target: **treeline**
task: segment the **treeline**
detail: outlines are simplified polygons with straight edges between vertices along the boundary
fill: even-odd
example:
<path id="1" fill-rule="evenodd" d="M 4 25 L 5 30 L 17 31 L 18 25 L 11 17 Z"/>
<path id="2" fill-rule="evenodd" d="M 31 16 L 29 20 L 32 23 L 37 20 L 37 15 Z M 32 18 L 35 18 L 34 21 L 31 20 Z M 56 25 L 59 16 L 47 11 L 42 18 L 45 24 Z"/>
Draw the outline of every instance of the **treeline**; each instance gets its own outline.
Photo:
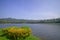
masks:
<path id="1" fill-rule="evenodd" d="M 60 18 L 56 18 L 58 19 L 52 19 L 42 20 L 39 22 L 44 23 L 60 23 Z"/>
<path id="2" fill-rule="evenodd" d="M 60 18 L 53 19 L 41 20 L 30 20 L 18 19 L 7 18 L 5 19 L 0 19 L 0 23 L 60 23 Z"/>

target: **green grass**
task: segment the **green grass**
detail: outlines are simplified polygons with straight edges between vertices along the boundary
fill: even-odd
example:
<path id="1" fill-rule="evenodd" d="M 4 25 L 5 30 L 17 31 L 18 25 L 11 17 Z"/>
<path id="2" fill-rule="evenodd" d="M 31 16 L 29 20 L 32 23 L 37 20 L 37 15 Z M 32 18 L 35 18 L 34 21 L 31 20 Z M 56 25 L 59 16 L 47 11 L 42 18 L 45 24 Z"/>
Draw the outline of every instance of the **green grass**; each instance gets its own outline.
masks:
<path id="1" fill-rule="evenodd" d="M 23 40 L 42 40 L 40 39 L 35 36 L 31 35 L 25 39 Z M 6 36 L 3 37 L 0 36 L 0 40 L 10 40 L 5 37 Z M 1 27 L 0 29 L 0 35 L 2 35 L 3 34 L 2 29 Z M 21 27 L 24 28 L 28 29 L 28 27 Z M 19 39 L 22 40 L 24 39 Z"/>
<path id="2" fill-rule="evenodd" d="M 31 36 L 28 37 L 24 40 L 42 40 L 36 37 L 31 35 Z M 0 40 L 10 40 L 5 37 L 0 37 Z M 22 40 L 21 38 L 20 40 Z"/>
<path id="3" fill-rule="evenodd" d="M 30 36 L 23 40 L 42 40 L 36 37 L 31 35 L 32 36 Z M 0 40 L 10 40 L 5 37 L 0 37 Z M 20 40 L 22 40 L 21 38 Z"/>
<path id="4" fill-rule="evenodd" d="M 42 40 L 32 35 L 30 36 L 25 40 Z"/>

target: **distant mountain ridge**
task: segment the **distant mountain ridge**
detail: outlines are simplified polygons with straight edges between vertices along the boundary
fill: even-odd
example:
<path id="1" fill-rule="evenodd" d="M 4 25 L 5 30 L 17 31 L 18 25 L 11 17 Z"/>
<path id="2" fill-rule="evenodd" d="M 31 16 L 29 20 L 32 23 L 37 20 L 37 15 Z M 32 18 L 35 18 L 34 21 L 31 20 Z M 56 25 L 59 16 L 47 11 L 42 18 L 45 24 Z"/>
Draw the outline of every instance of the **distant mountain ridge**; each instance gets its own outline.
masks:
<path id="1" fill-rule="evenodd" d="M 0 21 L 0 23 L 60 23 L 60 18 L 52 19 L 40 20 L 33 20 L 21 19 L 9 18 L 1 18 Z"/>

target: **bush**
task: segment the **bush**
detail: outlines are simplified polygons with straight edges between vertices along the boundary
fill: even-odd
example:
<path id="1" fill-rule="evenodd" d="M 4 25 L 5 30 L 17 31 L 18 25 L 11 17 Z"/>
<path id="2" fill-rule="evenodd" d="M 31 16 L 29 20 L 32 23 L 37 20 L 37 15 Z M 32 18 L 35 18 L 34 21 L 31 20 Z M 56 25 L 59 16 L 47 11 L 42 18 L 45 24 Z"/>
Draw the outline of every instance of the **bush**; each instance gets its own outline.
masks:
<path id="1" fill-rule="evenodd" d="M 12 26 L 14 27 L 10 27 L 1 29 L 3 31 L 0 31 L 0 33 L 3 35 L 0 36 L 0 40 L 4 40 L 2 39 L 7 40 L 40 40 L 40 39 L 32 35 L 32 29 L 26 26 L 23 26 L 19 28 L 19 27 Z"/>
<path id="2" fill-rule="evenodd" d="M 4 29 L 2 30 L 4 34 L 2 35 L 7 36 L 5 37 L 11 40 L 14 40 L 25 39 L 30 36 L 32 32 L 31 33 L 31 28 L 28 29 L 23 27 L 19 28 L 12 27 L 8 29 Z"/>

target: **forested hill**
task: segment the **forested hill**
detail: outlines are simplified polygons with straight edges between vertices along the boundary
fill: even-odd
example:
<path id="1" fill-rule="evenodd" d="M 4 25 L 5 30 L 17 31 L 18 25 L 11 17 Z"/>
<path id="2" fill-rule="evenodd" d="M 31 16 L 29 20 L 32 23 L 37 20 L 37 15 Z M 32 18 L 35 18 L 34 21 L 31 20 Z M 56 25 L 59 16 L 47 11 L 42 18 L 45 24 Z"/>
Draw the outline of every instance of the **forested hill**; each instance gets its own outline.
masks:
<path id="1" fill-rule="evenodd" d="M 0 18 L 0 23 L 60 23 L 60 18 L 52 19 L 40 20 L 32 20 L 20 19 L 8 18 Z"/>

